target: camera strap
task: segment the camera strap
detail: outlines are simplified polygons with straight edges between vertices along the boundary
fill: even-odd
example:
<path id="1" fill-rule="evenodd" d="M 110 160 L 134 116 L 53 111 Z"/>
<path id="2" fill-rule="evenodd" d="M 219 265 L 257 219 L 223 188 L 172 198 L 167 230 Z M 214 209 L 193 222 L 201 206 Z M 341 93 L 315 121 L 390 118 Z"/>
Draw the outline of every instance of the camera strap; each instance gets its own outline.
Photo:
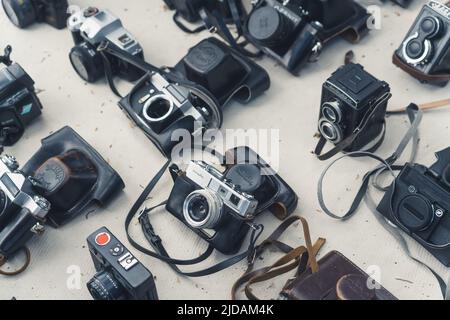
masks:
<path id="1" fill-rule="evenodd" d="M 380 107 L 387 101 L 391 98 L 392 94 L 388 92 L 381 97 L 377 101 L 371 109 L 371 111 L 366 113 L 363 118 L 359 124 L 352 133 L 346 138 L 337 144 L 336 144 L 334 148 L 323 154 L 322 155 L 322 151 L 327 141 L 325 137 L 321 136 L 319 141 L 314 151 L 319 160 L 327 160 L 329 159 L 338 153 L 343 151 L 351 145 L 365 129 L 370 125 L 370 121 Z M 364 151 L 370 152 L 374 151 L 381 145 L 384 140 L 385 132 L 385 124 L 382 135 L 377 143 L 368 150 Z"/>
<path id="2" fill-rule="evenodd" d="M 247 270 L 234 284 L 231 291 L 231 296 L 232 300 L 236 300 L 238 291 L 245 284 L 245 294 L 248 299 L 253 300 L 260 300 L 252 291 L 251 285 L 257 283 L 272 279 L 284 274 L 292 270 L 297 269 L 295 277 L 299 276 L 310 267 L 313 273 L 318 271 L 318 264 L 316 258 L 317 254 L 326 242 L 325 238 L 318 238 L 314 244 L 312 244 L 308 223 L 303 217 L 297 216 L 292 216 L 287 219 L 265 240 L 255 248 L 255 257 L 252 261 L 248 263 Z M 299 220 L 302 224 L 305 242 L 305 245 L 294 248 L 277 240 L 284 231 Z M 285 254 L 274 263 L 269 266 L 254 270 L 254 265 L 257 258 L 261 257 L 264 251 L 270 247 L 274 247 Z"/>
<path id="3" fill-rule="evenodd" d="M 413 142 L 410 161 L 414 160 L 416 154 L 419 141 L 418 132 L 418 128 L 421 122 L 423 114 L 416 104 L 410 104 L 407 108 L 407 112 L 411 125 L 395 151 L 390 157 L 384 159 L 368 151 L 358 151 L 345 154 L 331 162 L 324 170 L 319 178 L 317 191 L 319 203 L 322 210 L 329 216 L 335 219 L 345 220 L 351 217 L 358 209 L 366 193 L 369 186 L 370 179 L 373 175 L 377 177 L 387 168 L 392 166 L 403 153 L 406 147 L 412 139 Z M 323 180 L 330 169 L 339 161 L 347 157 L 356 157 L 369 157 L 377 160 L 383 163 L 383 165 L 378 166 L 364 175 L 362 183 L 349 209 L 344 215 L 340 216 L 332 212 L 325 203 L 323 192 Z"/>
<path id="4" fill-rule="evenodd" d="M 14 276 L 19 274 L 25 271 L 28 267 L 31 261 L 31 255 L 30 251 L 27 247 L 23 247 L 22 249 L 25 254 L 26 259 L 23 265 L 19 268 L 13 271 L 7 271 L 0 269 L 0 275 L 9 276 Z M 3 256 L 0 256 L 0 268 L 6 264 L 7 260 L 7 258 Z"/>

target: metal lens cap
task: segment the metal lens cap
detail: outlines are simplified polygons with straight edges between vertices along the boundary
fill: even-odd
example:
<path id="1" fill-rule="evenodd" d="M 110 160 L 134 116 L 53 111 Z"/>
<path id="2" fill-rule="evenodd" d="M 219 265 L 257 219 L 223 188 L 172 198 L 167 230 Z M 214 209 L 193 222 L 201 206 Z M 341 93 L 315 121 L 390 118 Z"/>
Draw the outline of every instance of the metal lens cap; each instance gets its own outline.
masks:
<path id="1" fill-rule="evenodd" d="M 423 53 L 424 47 L 422 42 L 418 40 L 414 40 L 409 42 L 406 49 L 407 51 L 407 53 L 411 58 L 416 59 L 420 57 Z"/>
<path id="2" fill-rule="evenodd" d="M 251 36 L 257 40 L 261 41 L 268 40 L 275 36 L 278 30 L 281 23 L 281 18 L 277 10 L 269 6 L 265 6 L 254 11 L 251 15 L 249 19 L 248 25 L 248 29 Z"/>
<path id="3" fill-rule="evenodd" d="M 226 178 L 232 181 L 233 184 L 239 186 L 240 190 L 247 193 L 251 193 L 258 189 L 262 182 L 263 177 L 262 177 L 260 168 L 256 165 L 252 164 L 238 164 L 233 166 L 228 170 L 226 174 Z"/>
<path id="4" fill-rule="evenodd" d="M 411 195 L 402 200 L 399 206 L 398 211 L 398 217 L 401 223 L 405 226 L 412 231 L 419 231 L 424 229 L 430 225 L 433 219 L 433 210 L 430 202 L 426 199 L 421 196 L 415 195 Z"/>

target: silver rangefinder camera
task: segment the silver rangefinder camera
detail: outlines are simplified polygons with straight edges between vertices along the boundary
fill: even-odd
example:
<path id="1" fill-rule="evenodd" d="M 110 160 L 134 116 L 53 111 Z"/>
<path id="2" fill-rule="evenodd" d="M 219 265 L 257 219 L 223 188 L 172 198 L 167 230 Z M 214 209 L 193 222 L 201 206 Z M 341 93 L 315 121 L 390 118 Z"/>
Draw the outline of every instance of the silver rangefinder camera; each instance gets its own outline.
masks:
<path id="1" fill-rule="evenodd" d="M 106 41 L 109 45 L 114 47 L 135 57 L 144 59 L 143 49 L 134 36 L 124 28 L 120 19 L 107 10 L 100 10 L 94 7 L 90 7 L 83 10 L 75 12 L 68 18 L 68 27 L 72 34 L 75 45 L 71 50 L 69 56 L 73 67 L 80 77 L 84 80 L 91 83 L 95 82 L 105 75 L 104 63 L 98 49 L 100 45 Z M 143 75 L 143 71 L 128 63 L 105 52 L 112 69 L 112 75 L 116 75 L 128 81 L 134 81 L 138 79 Z"/>

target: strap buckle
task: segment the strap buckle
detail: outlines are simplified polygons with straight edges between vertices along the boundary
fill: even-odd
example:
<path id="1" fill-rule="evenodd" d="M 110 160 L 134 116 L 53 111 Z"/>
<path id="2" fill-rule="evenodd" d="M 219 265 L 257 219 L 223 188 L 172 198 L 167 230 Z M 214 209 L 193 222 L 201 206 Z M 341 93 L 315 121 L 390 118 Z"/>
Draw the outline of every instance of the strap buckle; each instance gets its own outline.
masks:
<path id="1" fill-rule="evenodd" d="M 102 41 L 98 47 L 97 46 L 97 51 L 100 52 L 104 51 L 108 48 L 109 44 L 109 41 Z"/>

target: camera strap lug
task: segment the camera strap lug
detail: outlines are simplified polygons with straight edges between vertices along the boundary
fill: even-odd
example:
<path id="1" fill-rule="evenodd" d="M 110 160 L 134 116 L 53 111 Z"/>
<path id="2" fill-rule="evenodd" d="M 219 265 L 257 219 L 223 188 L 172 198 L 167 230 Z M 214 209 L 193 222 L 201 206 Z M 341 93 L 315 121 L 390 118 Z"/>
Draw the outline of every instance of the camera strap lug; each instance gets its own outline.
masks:
<path id="1" fill-rule="evenodd" d="M 33 233 L 39 236 L 43 234 L 45 231 L 45 226 L 38 222 L 29 230 Z"/>
<path id="2" fill-rule="evenodd" d="M 7 45 L 4 50 L 4 55 L 0 56 L 0 63 L 2 63 L 6 65 L 6 66 L 10 66 L 12 63 L 12 59 L 11 61 L 10 56 L 12 52 L 12 47 L 9 45 Z"/>

